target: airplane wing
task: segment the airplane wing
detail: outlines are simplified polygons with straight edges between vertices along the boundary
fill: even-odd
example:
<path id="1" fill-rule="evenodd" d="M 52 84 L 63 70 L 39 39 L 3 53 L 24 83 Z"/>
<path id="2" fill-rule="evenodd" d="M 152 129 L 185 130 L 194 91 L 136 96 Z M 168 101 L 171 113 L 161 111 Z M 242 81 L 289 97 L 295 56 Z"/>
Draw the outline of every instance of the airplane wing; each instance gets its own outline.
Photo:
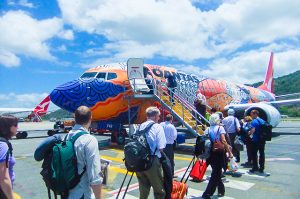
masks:
<path id="1" fill-rule="evenodd" d="M 290 93 L 292 94 L 287 94 L 283 95 L 275 96 L 276 99 L 281 99 L 284 98 L 282 99 L 290 97 L 300 96 L 300 93 Z"/>
<path id="2" fill-rule="evenodd" d="M 272 105 L 277 107 L 287 105 L 300 105 L 300 98 L 298 99 L 293 99 L 285 100 L 281 100 L 269 102 L 266 102 Z"/>
<path id="3" fill-rule="evenodd" d="M 245 110 L 250 107 L 253 106 L 264 104 L 272 105 L 276 107 L 278 107 L 286 105 L 300 105 L 300 98 L 298 99 L 282 100 L 266 102 L 253 103 L 241 104 L 230 104 L 226 106 L 225 106 L 224 110 L 226 110 L 226 111 L 230 108 L 241 110 Z"/>
<path id="4" fill-rule="evenodd" d="M 0 108 L 0 115 L 10 114 L 12 115 L 24 113 L 30 113 L 34 110 L 26 108 L 25 108 Z"/>

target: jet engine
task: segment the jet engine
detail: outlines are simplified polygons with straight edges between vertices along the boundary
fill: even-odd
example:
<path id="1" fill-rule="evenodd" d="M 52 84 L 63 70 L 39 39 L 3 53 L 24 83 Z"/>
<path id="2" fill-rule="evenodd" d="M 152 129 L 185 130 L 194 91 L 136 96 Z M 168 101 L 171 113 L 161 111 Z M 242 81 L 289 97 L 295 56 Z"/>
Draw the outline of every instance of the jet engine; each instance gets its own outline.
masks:
<path id="1" fill-rule="evenodd" d="M 256 103 L 252 105 L 245 110 L 245 115 L 250 115 L 250 112 L 254 109 L 258 110 L 259 112 L 259 117 L 266 121 L 274 127 L 275 127 L 279 124 L 281 117 L 281 115 L 277 109 L 271 105 L 263 103 Z"/>

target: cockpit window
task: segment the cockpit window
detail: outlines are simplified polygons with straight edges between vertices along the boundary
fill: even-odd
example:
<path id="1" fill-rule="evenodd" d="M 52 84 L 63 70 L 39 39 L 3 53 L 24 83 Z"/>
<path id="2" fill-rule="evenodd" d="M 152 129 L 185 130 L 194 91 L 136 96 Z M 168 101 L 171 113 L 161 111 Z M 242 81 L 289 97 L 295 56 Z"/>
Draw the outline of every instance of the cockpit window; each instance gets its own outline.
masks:
<path id="1" fill-rule="evenodd" d="M 86 72 L 88 73 L 84 73 L 80 78 L 91 78 L 96 77 L 94 76 L 98 73 L 96 72 Z"/>
<path id="2" fill-rule="evenodd" d="M 106 78 L 106 73 L 101 72 L 100 71 L 96 77 L 98 79 L 100 79 L 105 80 Z"/>
<path id="3" fill-rule="evenodd" d="M 109 80 L 117 78 L 117 74 L 115 73 L 108 73 L 107 80 Z"/>

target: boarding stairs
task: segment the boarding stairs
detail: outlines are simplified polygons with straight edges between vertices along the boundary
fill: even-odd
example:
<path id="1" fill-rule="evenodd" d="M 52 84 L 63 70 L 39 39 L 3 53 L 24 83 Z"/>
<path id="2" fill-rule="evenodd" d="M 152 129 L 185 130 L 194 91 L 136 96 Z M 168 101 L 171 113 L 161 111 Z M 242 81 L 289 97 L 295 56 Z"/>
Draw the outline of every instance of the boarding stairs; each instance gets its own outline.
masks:
<path id="1" fill-rule="evenodd" d="M 129 107 L 130 105 L 130 99 L 154 99 L 160 103 L 162 107 L 162 112 L 168 110 L 174 117 L 178 121 L 184 126 L 186 127 L 188 131 L 195 136 L 203 135 L 206 127 L 205 125 L 201 123 L 201 119 L 208 123 L 204 116 L 197 112 L 190 100 L 191 96 L 195 95 L 185 93 L 185 96 L 180 94 L 180 92 L 170 90 L 165 84 L 160 81 L 153 79 L 151 85 L 153 86 L 146 87 L 139 84 L 144 84 L 145 80 L 141 80 L 141 78 L 135 78 L 133 79 L 129 79 L 127 83 L 124 82 L 127 92 L 126 96 L 129 101 Z M 174 103 L 171 103 L 170 98 L 171 100 L 171 94 L 173 94 Z M 164 118 L 164 113 L 162 115 Z"/>

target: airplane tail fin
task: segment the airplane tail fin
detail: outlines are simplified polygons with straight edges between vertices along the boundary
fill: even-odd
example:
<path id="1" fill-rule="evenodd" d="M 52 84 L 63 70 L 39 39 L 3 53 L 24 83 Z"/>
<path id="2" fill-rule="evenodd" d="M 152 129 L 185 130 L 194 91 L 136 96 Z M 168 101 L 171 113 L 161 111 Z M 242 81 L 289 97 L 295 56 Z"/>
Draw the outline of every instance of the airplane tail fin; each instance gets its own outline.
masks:
<path id="1" fill-rule="evenodd" d="M 271 52 L 271 54 L 268 67 L 267 70 L 264 82 L 262 82 L 264 83 L 257 88 L 259 88 L 266 91 L 274 93 L 274 83 L 273 72 L 274 74 L 273 65 L 273 52 Z"/>
<path id="2" fill-rule="evenodd" d="M 41 103 L 34 108 L 33 112 L 40 116 L 45 115 L 47 112 L 50 102 L 50 96 L 48 95 Z"/>

